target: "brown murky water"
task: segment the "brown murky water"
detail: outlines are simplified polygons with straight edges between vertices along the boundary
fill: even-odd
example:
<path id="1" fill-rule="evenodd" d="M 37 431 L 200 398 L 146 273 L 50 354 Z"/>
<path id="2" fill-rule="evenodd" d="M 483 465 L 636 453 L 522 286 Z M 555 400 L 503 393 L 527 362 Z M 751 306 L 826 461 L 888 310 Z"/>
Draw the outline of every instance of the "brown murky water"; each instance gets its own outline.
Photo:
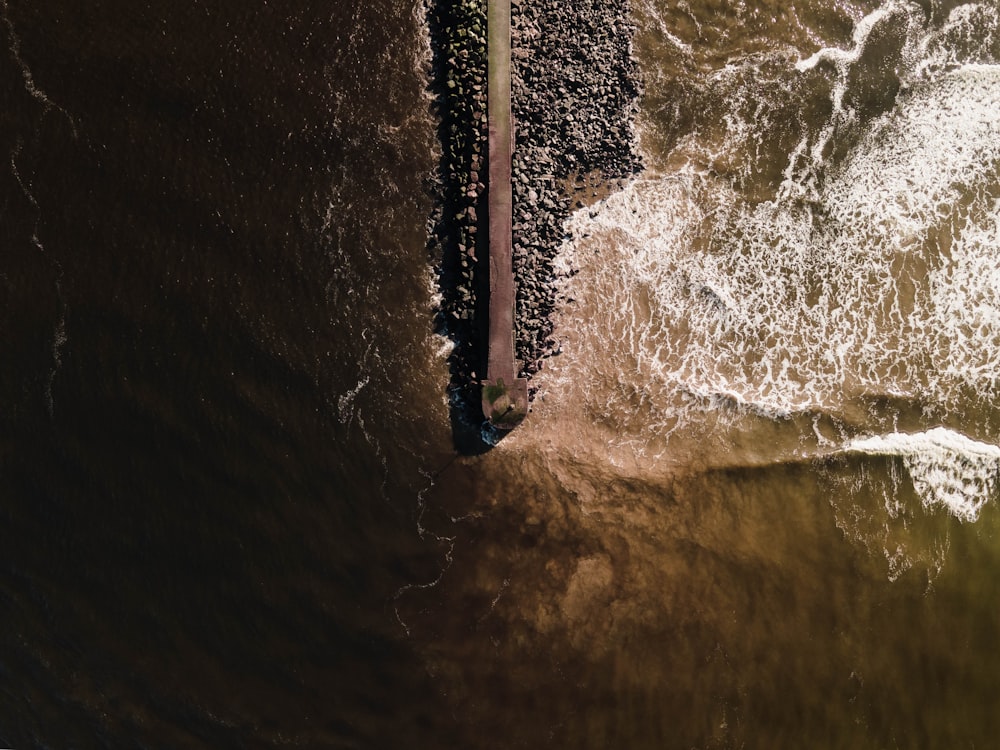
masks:
<path id="1" fill-rule="evenodd" d="M 564 353 L 547 364 L 533 416 L 486 458 L 452 463 L 427 495 L 427 526 L 452 541 L 451 564 L 436 587 L 401 594 L 397 611 L 426 649 L 456 711 L 486 747 L 688 748 L 693 747 L 985 747 L 996 737 L 998 553 L 998 358 L 1000 339 L 998 169 L 1000 162 L 1000 12 L 995 4 L 705 3 L 637 2 L 637 50 L 648 80 L 638 135 L 651 168 L 623 191 L 575 215 L 563 262 L 580 272 L 565 283 L 559 330 Z"/>

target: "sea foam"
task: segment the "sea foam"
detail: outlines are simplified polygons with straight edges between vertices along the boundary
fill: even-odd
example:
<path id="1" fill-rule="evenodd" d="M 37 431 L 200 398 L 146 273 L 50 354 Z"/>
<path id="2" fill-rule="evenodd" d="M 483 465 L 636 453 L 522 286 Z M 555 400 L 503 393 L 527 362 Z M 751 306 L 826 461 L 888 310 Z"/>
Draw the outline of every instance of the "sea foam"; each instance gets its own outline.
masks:
<path id="1" fill-rule="evenodd" d="M 567 262 L 583 271 L 564 285 L 565 296 L 577 299 L 583 314 L 569 312 L 576 348 L 588 355 L 559 365 L 560 388 L 586 387 L 591 409 L 604 415 L 639 414 L 652 429 L 665 429 L 699 412 L 726 410 L 783 418 L 799 413 L 857 414 L 856 405 L 882 398 L 910 400 L 938 418 L 976 408 L 990 414 L 999 389 L 995 365 L 1000 358 L 1000 260 L 994 251 L 1000 241 L 997 172 L 1000 161 L 1000 66 L 974 61 L 920 68 L 929 54 L 940 60 L 947 28 L 959 28 L 965 15 L 955 12 L 944 29 L 918 36 L 916 14 L 899 22 L 907 33 L 905 83 L 893 108 L 865 123 L 850 151 L 824 163 L 810 191 L 781 191 L 772 200 L 750 201 L 735 181 L 722 179 L 696 158 L 666 174 L 648 174 L 598 207 L 577 212 L 569 227 L 576 240 L 566 246 Z M 859 27 L 855 45 L 864 45 L 875 24 L 917 10 L 892 2 Z M 729 128 L 742 148 L 749 122 Z M 677 152 L 697 147 L 696 138 L 680 143 Z M 806 180 L 804 173 L 788 170 L 786 180 Z M 845 65 L 859 56 L 848 50 Z"/>
<path id="2" fill-rule="evenodd" d="M 995 495 L 1000 474 L 1000 447 L 973 440 L 957 432 L 941 427 L 914 434 L 896 433 L 852 440 L 847 446 L 846 451 L 881 456 L 897 456 L 902 459 L 916 491 L 926 508 L 942 507 L 961 521 L 972 522 L 977 520 L 984 505 Z"/>

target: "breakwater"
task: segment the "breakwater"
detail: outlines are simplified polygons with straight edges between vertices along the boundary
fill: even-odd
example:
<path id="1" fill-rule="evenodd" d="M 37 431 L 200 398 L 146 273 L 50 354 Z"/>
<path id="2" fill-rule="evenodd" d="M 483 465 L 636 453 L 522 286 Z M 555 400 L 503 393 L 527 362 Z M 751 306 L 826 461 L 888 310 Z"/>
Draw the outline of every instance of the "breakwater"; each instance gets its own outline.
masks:
<path id="1" fill-rule="evenodd" d="M 485 209 L 487 154 L 487 21 L 485 0 L 431 1 L 426 12 L 433 54 L 430 88 L 437 117 L 441 154 L 437 172 L 431 186 L 436 203 L 428 225 L 429 253 L 437 271 L 439 302 L 436 318 L 436 332 L 448 337 L 454 346 L 449 357 L 451 419 L 456 439 L 466 451 L 478 448 L 478 425 L 482 420 L 478 382 L 485 374 L 485 358 L 488 318 L 488 237 L 480 228 Z"/>
<path id="2" fill-rule="evenodd" d="M 515 326 L 514 309 L 515 287 L 512 244 L 512 161 L 515 134 L 511 114 L 511 0 L 490 0 L 488 8 L 488 153 L 489 157 L 488 206 L 489 238 L 489 334 L 487 380 L 483 382 L 482 395 L 483 413 L 494 429 L 508 430 L 520 423 L 528 412 L 527 378 L 518 377 L 519 366 L 515 361 L 514 338 Z"/>
<path id="3" fill-rule="evenodd" d="M 511 0 L 511 104 L 516 144 L 512 164 L 512 211 L 514 290 L 514 342 L 519 376 L 530 378 L 559 347 L 553 335 L 552 316 L 557 300 L 553 262 L 565 235 L 564 222 L 572 210 L 642 167 L 632 138 L 632 124 L 641 88 L 632 51 L 633 29 L 626 0 L 599 0 L 568 5 L 546 0 Z M 486 375 L 488 351 L 489 271 L 486 223 L 487 205 L 487 0 L 462 0 L 456 3 L 431 2 L 427 15 L 433 50 L 431 86 L 439 123 L 441 158 L 434 185 L 436 207 L 429 224 L 430 253 L 438 271 L 440 299 L 436 328 L 455 344 L 449 361 L 452 422 L 457 431 L 477 431 L 482 420 L 480 382 Z"/>

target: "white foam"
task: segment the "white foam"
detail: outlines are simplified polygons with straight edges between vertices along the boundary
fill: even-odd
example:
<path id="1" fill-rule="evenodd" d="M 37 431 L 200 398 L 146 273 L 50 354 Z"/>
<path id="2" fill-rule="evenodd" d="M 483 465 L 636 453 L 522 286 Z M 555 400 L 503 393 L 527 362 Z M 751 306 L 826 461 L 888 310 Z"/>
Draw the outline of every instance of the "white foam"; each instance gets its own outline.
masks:
<path id="1" fill-rule="evenodd" d="M 866 15 L 855 25 L 851 48 L 824 47 L 805 59 L 800 59 L 794 66 L 799 73 L 809 72 L 824 63 L 832 67 L 835 73 L 831 98 L 832 113 L 824 128 L 812 139 L 805 137 L 791 157 L 782 190 L 793 195 L 813 197 L 812 188 L 818 172 L 822 172 L 825 157 L 831 144 L 838 135 L 852 140 L 859 125 L 858 114 L 853 107 L 844 106 L 855 66 L 860 65 L 870 43 L 882 44 L 884 34 L 874 32 L 888 28 L 888 33 L 899 38 L 899 61 L 893 63 L 893 70 L 903 90 L 919 81 L 928 79 L 928 61 L 936 55 L 931 50 L 934 39 L 940 36 L 937 31 L 926 29 L 924 13 L 915 3 L 898 0 L 889 0 L 885 4 Z M 960 56 L 953 56 L 956 63 Z"/>
<path id="2" fill-rule="evenodd" d="M 834 107 L 828 121 L 773 137 L 793 102 L 824 94 L 829 79 L 803 73 L 820 60 L 799 62 L 779 50 L 762 65 L 748 58 L 696 74 L 699 84 L 719 93 L 730 112 L 713 125 L 687 132 L 661 161 L 670 172 L 645 174 L 597 206 L 580 210 L 571 219 L 560 267 L 580 270 L 561 284 L 563 324 L 557 329 L 565 352 L 547 365 L 539 385 L 576 414 L 582 410 L 639 453 L 687 424 L 725 429 L 727 425 L 819 414 L 830 424 L 876 432 L 891 430 L 897 403 L 936 422 L 966 414 L 969 433 L 990 434 L 1000 420 L 1000 239 L 1000 69 L 975 45 L 954 42 L 973 36 L 969 19 L 1000 18 L 1000 8 L 955 9 L 941 30 L 926 30 L 922 12 L 913 4 L 892 0 L 860 21 L 850 50 L 822 53 L 849 66 L 835 69 L 834 85 L 848 84 L 850 65 L 873 63 L 862 51 L 882 23 L 902 46 L 901 92 L 888 112 L 851 123 L 854 129 L 832 152 L 816 145 L 843 123 Z M 788 162 L 783 189 L 764 195 L 744 179 L 761 163 Z M 801 450 L 819 449 L 825 438 L 807 430 Z M 926 66 L 930 55 L 949 62 Z"/>
<path id="3" fill-rule="evenodd" d="M 598 300 L 593 318 L 573 323 L 587 334 L 583 350 L 603 349 L 615 369 L 636 374 L 646 400 L 665 413 L 697 403 L 714 408 L 722 400 L 776 416 L 817 409 L 837 411 L 848 401 L 874 394 L 925 398 L 944 411 L 953 406 L 963 390 L 973 389 L 988 403 L 997 386 L 991 363 L 1000 360 L 1000 257 L 996 256 L 997 218 L 992 199 L 986 200 L 1000 162 L 1000 66 L 966 66 L 912 91 L 896 109 L 875 122 L 853 152 L 825 178 L 817 205 L 782 199 L 749 205 L 732 186 L 694 168 L 635 182 L 595 211 L 583 210 L 569 224 L 576 237 L 592 236 L 570 250 L 574 264 L 593 268 L 567 285 L 568 296 Z M 689 397 L 684 404 L 667 402 L 681 392 Z"/>
<path id="4" fill-rule="evenodd" d="M 358 382 L 354 388 L 347 391 L 339 396 L 337 403 L 339 420 L 341 424 L 349 425 L 355 415 L 354 406 L 354 401 L 363 389 L 370 383 L 370 377 L 364 376 Z"/>
<path id="5" fill-rule="evenodd" d="M 872 33 L 883 23 L 902 23 L 911 28 L 915 27 L 917 9 L 913 6 L 897 0 L 890 0 L 887 4 L 869 13 L 855 25 L 852 40 L 853 45 L 849 50 L 836 47 L 824 47 L 809 57 L 796 63 L 794 68 L 802 74 L 822 63 L 830 64 L 836 72 L 832 95 L 833 112 L 827 125 L 815 140 L 809 153 L 810 159 L 806 166 L 806 173 L 810 173 L 823 162 L 823 157 L 829 143 L 839 129 L 856 124 L 856 114 L 853 109 L 843 107 L 852 69 L 861 59 Z M 785 190 L 791 187 L 786 178 Z M 913 38 L 911 32 L 907 38 Z"/>
<path id="6" fill-rule="evenodd" d="M 78 136 L 75 119 L 64 108 L 52 101 L 48 94 L 37 85 L 32 72 L 21 54 L 21 40 L 10 17 L 7 0 L 0 0 L 0 20 L 7 29 L 9 41 L 9 51 L 11 56 L 20 68 L 23 82 L 26 91 L 47 110 L 54 109 L 62 114 L 69 123 L 74 139 Z"/>
<path id="7" fill-rule="evenodd" d="M 871 232 L 870 240 L 893 244 L 893 249 L 911 248 L 930 227 L 944 219 L 965 191 L 996 175 L 997 160 L 1000 155 L 1000 66 L 969 64 L 911 92 L 893 112 L 875 122 L 823 189 L 824 208 L 838 221 Z"/>
<path id="8" fill-rule="evenodd" d="M 653 25 L 660 36 L 671 45 L 686 56 L 690 56 L 692 52 L 692 46 L 677 35 L 665 19 L 662 8 L 656 3 L 649 0 L 638 0 L 634 5 L 634 12 L 637 16 L 642 18 L 649 24 Z M 696 15 L 687 10 L 686 17 L 692 22 L 698 34 L 701 35 L 701 25 Z M 679 12 L 684 8 L 678 8 Z"/>
<path id="9" fill-rule="evenodd" d="M 834 89 L 833 100 L 835 112 L 843 110 L 843 98 L 846 91 L 846 82 L 851 66 L 859 60 L 872 33 L 881 23 L 897 17 L 910 18 L 914 10 L 905 3 L 891 0 L 887 4 L 873 11 L 860 20 L 855 26 L 852 37 L 853 47 L 847 50 L 834 47 L 822 48 L 806 59 L 799 60 L 794 67 L 800 72 L 805 72 L 814 68 L 821 63 L 828 63 L 838 71 L 838 79 Z"/>
<path id="10" fill-rule="evenodd" d="M 939 426 L 923 433 L 896 433 L 853 440 L 845 450 L 870 455 L 897 456 L 902 458 L 914 487 L 926 508 L 942 507 L 961 521 L 975 522 L 984 506 L 996 492 L 1000 475 L 1000 447 L 973 440 L 962 434 Z"/>
<path id="11" fill-rule="evenodd" d="M 991 50 L 996 48 L 1000 34 L 1000 17 L 994 4 L 980 3 L 971 3 L 953 8 L 942 27 L 927 34 L 919 43 L 918 63 L 904 82 L 909 83 L 934 77 L 939 71 L 946 71 L 962 65 L 992 61 Z"/>

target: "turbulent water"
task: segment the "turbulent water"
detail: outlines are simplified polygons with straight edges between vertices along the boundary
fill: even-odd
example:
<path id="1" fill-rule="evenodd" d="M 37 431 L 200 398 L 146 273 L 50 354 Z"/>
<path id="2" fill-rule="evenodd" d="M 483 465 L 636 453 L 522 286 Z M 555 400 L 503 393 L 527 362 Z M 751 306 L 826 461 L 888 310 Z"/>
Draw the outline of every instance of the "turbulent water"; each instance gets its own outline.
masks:
<path id="1" fill-rule="evenodd" d="M 0 745 L 15 747 L 350 747 L 797 748 L 990 747 L 997 737 L 1000 441 L 1000 9 L 995 2 L 634 2 L 635 50 L 646 84 L 635 135 L 648 168 L 622 190 L 572 216 L 560 259 L 559 355 L 546 361 L 530 418 L 485 456 L 455 455 L 446 397 L 448 346 L 432 333 L 435 280 L 426 248 L 430 177 L 438 154 L 429 93 L 429 39 L 421 5 L 387 0 L 351 7 L 319 2 L 185 4 L 0 0 L 3 170 L 0 284 Z"/>

